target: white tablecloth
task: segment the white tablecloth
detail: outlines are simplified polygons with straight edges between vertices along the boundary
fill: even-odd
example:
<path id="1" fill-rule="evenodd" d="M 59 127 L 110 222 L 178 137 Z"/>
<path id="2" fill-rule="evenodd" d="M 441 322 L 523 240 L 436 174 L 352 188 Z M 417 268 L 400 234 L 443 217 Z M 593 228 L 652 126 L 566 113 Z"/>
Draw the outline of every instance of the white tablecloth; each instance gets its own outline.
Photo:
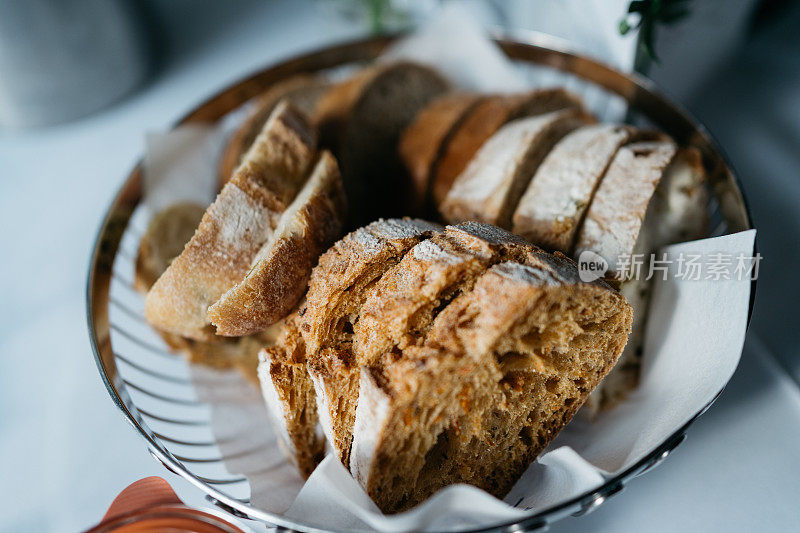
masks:
<path id="1" fill-rule="evenodd" d="M 221 2 L 193 9 L 195 18 L 186 18 L 183 1 L 162 6 L 168 49 L 162 69 L 147 86 L 106 110 L 76 122 L 40 130 L 0 133 L 0 251 L 0 290 L 5 302 L 0 308 L 0 531 L 66 531 L 83 529 L 99 519 L 115 494 L 130 482 L 148 475 L 162 475 L 190 504 L 203 504 L 202 494 L 157 464 L 111 403 L 98 376 L 87 339 L 84 302 L 85 278 L 89 251 L 102 214 L 114 191 L 141 153 L 145 131 L 164 129 L 209 94 L 263 65 L 330 42 L 356 36 L 360 29 L 322 11 L 315 2 L 244 2 L 231 9 Z M 793 38 L 789 30 L 760 42 L 742 57 L 742 65 L 715 79 L 689 104 L 696 108 L 729 151 L 751 197 L 765 263 L 753 330 L 740 368 L 722 398 L 690 431 L 687 440 L 663 465 L 637 480 L 593 514 L 554 525 L 553 531 L 754 531 L 795 531 L 800 523 L 800 391 L 795 380 L 800 379 L 798 331 L 788 331 L 799 286 L 792 280 L 798 257 L 800 175 L 800 56 L 787 57 L 783 40 Z M 760 62 L 766 49 L 774 55 Z"/>

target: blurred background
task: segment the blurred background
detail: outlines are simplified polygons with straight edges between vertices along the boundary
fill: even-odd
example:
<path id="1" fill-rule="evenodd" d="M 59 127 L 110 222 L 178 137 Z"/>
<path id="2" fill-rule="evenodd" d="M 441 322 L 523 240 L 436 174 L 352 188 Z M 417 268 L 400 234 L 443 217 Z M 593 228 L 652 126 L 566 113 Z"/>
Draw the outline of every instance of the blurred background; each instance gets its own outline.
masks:
<path id="1" fill-rule="evenodd" d="M 542 31 L 563 39 L 569 46 L 625 70 L 645 73 L 704 123 L 726 151 L 744 186 L 758 231 L 758 247 L 763 256 L 755 311 L 742 362 L 728 389 L 665 466 L 641 478 L 591 516 L 560 523 L 553 531 L 613 531 L 670 530 L 713 531 L 791 530 L 798 527 L 797 496 L 800 492 L 800 331 L 795 311 L 800 289 L 795 273 L 800 253 L 800 3 L 786 0 L 670 0 L 634 2 L 623 0 L 450 0 L 234 0 L 29 0 L 25 2 L 0 1 L 0 292 L 6 303 L 0 307 L 0 531 L 75 531 L 97 522 L 115 494 L 132 481 L 153 474 L 164 476 L 187 502 L 203 506 L 202 495 L 157 464 L 109 400 L 97 374 L 86 332 L 84 296 L 88 258 L 101 217 L 118 186 L 143 152 L 145 133 L 164 130 L 204 99 L 250 73 L 296 54 L 374 33 L 409 30 L 438 15 L 442 3 L 457 3 L 490 29 L 512 32 Z"/>

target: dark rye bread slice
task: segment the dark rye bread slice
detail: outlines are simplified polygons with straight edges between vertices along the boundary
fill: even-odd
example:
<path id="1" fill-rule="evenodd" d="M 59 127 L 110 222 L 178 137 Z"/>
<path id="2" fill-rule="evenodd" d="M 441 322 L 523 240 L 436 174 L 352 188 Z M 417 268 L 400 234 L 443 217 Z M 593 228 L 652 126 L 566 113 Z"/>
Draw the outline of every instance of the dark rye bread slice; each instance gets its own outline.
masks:
<path id="1" fill-rule="evenodd" d="M 350 210 L 350 227 L 355 227 L 383 216 L 401 216 L 407 214 L 410 200 L 407 196 L 411 190 L 397 152 L 397 148 L 401 132 L 429 102 L 447 90 L 448 84 L 439 74 L 429 68 L 409 62 L 375 64 L 363 70 L 350 79 L 331 88 L 319 101 L 315 116 L 320 132 L 323 145 L 330 147 L 340 162 L 349 204 L 358 207 Z"/>
<path id="2" fill-rule="evenodd" d="M 429 203 L 432 177 L 435 173 L 437 162 L 450 137 L 466 117 L 483 99 L 477 94 L 460 92 L 446 94 L 435 99 L 419 112 L 413 122 L 403 131 L 398 148 L 400 156 L 411 178 L 413 209 L 421 209 Z"/>
<path id="3" fill-rule="evenodd" d="M 588 210 L 573 253 L 575 257 L 588 250 L 603 257 L 610 266 L 607 276 L 620 285 L 620 290 L 634 308 L 633 329 L 618 366 L 591 397 L 590 409 L 608 408 L 624 397 L 638 382 L 651 283 L 646 279 L 650 256 L 666 245 L 704 237 L 708 234 L 708 193 L 706 175 L 699 152 L 692 148 L 678 149 L 673 142 L 662 137 L 661 140 L 632 143 L 622 147 L 617 153 L 600 185 Z M 641 265 L 639 272 L 634 269 L 635 264 Z"/>
<path id="4" fill-rule="evenodd" d="M 377 221 L 349 234 L 339 241 L 321 257 L 311 276 L 300 328 L 305 341 L 308 370 L 314 382 L 320 420 L 326 435 L 343 463 L 347 466 L 349 459 L 350 436 L 355 405 L 348 405 L 347 401 L 358 391 L 358 368 L 354 363 L 352 351 L 352 336 L 363 302 L 370 287 L 389 269 L 400 261 L 405 253 L 420 241 L 442 230 L 440 226 L 415 219 L 390 219 Z"/>
<path id="5" fill-rule="evenodd" d="M 229 290 L 215 303 L 209 307 L 208 316 L 218 335 L 235 336 L 248 335 L 262 330 L 288 314 L 296 305 L 306 290 L 310 274 L 319 257 L 341 234 L 344 223 L 346 204 L 341 177 L 334 157 L 327 151 L 322 151 L 310 177 L 292 203 L 282 215 L 271 237 L 254 258 L 251 269 L 241 281 Z"/>
<path id="6" fill-rule="evenodd" d="M 324 456 L 325 446 L 325 439 L 318 422 L 318 417 L 314 387 L 306 368 L 305 345 L 298 329 L 299 311 L 288 316 L 276 346 L 264 349 L 259 355 L 258 376 L 271 423 L 277 435 L 279 444 L 289 460 L 298 467 L 303 477 L 308 477 Z"/>
<path id="7" fill-rule="evenodd" d="M 219 183 L 221 188 L 231 178 L 235 170 L 241 163 L 244 156 L 262 129 L 273 110 L 282 99 L 286 99 L 301 112 L 308 116 L 313 114 L 317 102 L 323 93 L 329 86 L 329 82 L 323 77 L 312 75 L 298 75 L 278 82 L 271 86 L 263 93 L 250 102 L 251 107 L 245 120 L 231 135 L 226 143 L 220 158 L 219 169 Z"/>
<path id="8" fill-rule="evenodd" d="M 383 512 L 398 512 L 412 507 L 448 484 L 469 483 L 502 498 L 528 466 L 569 421 L 591 391 L 615 363 L 624 346 L 631 323 L 631 309 L 620 294 L 602 282 L 581 283 L 574 263 L 566 258 L 542 254 L 543 266 L 536 267 L 508 261 L 493 266 L 478 279 L 473 290 L 458 297 L 438 315 L 425 347 L 409 347 L 395 363 L 362 371 L 352 447 L 351 471 Z"/>
<path id="9" fill-rule="evenodd" d="M 208 320 L 207 309 L 246 275 L 257 252 L 271 236 L 281 214 L 292 201 L 303 184 L 315 155 L 316 133 L 303 114 L 283 101 L 275 110 L 235 173 L 206 212 L 192 239 L 148 292 L 145 302 L 145 315 L 149 323 L 162 330 L 198 340 L 207 340 L 215 334 Z"/>
<path id="10" fill-rule="evenodd" d="M 390 360 L 402 349 L 422 343 L 439 311 L 460 294 L 471 290 L 475 280 L 492 264 L 509 260 L 527 261 L 530 255 L 540 250 L 521 238 L 494 226 L 475 222 L 468 222 L 455 226 L 447 226 L 444 233 L 422 242 L 411 249 L 397 265 L 385 273 L 370 291 L 364 304 L 355 330 L 354 347 L 358 365 L 375 365 L 387 356 Z"/>
<path id="11" fill-rule="evenodd" d="M 561 138 L 578 127 L 594 122 L 592 117 L 579 109 L 571 108 L 520 119 L 508 123 L 495 133 L 481 148 L 463 172 L 457 177 L 440 208 L 443 219 L 449 223 L 455 223 L 467 220 L 477 220 L 510 229 L 512 216 L 522 194 L 544 158 Z"/>
<path id="12" fill-rule="evenodd" d="M 631 127 L 609 124 L 598 124 L 580 127 L 567 135 L 556 144 L 540 165 L 519 203 L 513 216 L 513 232 L 548 249 L 569 253 L 572 248 L 578 229 L 595 191 L 618 149 L 630 139 L 633 132 Z"/>
<path id="13" fill-rule="evenodd" d="M 506 123 L 519 118 L 541 114 L 567 108 L 583 108 L 579 98 L 561 89 L 538 89 L 524 94 L 496 95 L 484 99 L 460 122 L 441 152 L 435 167 L 432 179 L 431 194 L 434 203 L 437 207 L 443 202 L 452 185 L 484 143 Z"/>

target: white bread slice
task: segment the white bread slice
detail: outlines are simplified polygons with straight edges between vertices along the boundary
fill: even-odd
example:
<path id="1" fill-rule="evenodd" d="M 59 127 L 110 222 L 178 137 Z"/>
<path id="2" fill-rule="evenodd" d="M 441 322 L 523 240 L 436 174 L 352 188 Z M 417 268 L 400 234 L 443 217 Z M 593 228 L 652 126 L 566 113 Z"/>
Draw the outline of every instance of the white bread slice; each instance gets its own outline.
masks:
<path id="1" fill-rule="evenodd" d="M 571 249 L 581 221 L 593 194 L 616 152 L 630 138 L 632 131 L 629 127 L 610 124 L 595 124 L 581 127 L 568 134 L 556 144 L 538 169 L 521 199 L 513 217 L 513 232 L 543 247 L 568 253 Z"/>
<path id="2" fill-rule="evenodd" d="M 312 274 L 307 295 L 307 304 L 301 320 L 300 328 L 305 342 L 308 370 L 314 384 L 320 421 L 329 441 L 345 465 L 349 463 L 350 438 L 355 405 L 347 403 L 358 391 L 358 368 L 354 363 L 352 348 L 353 330 L 368 289 L 390 268 L 399 262 L 405 253 L 416 244 L 441 230 L 441 226 L 414 219 L 380 220 L 347 235 L 322 255 Z"/>
<path id="3" fill-rule="evenodd" d="M 516 120 L 505 125 L 483 145 L 464 171 L 457 178 L 439 209 L 443 217 L 449 224 L 469 220 L 475 220 L 497 225 L 510 230 L 512 215 L 521 195 L 544 158 L 556 142 L 571 131 L 595 120 L 579 109 L 570 108 L 541 115 Z"/>
<path id="4" fill-rule="evenodd" d="M 538 89 L 527 93 L 507 95 L 493 95 L 485 98 L 460 121 L 441 150 L 441 155 L 437 158 L 432 174 L 430 194 L 435 205 L 440 205 L 444 200 L 456 178 L 460 175 L 484 143 L 506 123 L 521 118 L 568 108 L 582 109 L 582 105 L 579 98 L 561 89 Z"/>
<path id="5" fill-rule="evenodd" d="M 646 280 L 648 272 L 650 255 L 669 244 L 700 238 L 708 233 L 708 222 L 706 176 L 699 153 L 691 148 L 678 150 L 670 141 L 632 143 L 620 149 L 601 184 L 589 209 L 575 249 L 576 258 L 587 249 L 604 257 L 611 267 L 611 278 L 620 283 L 620 290 L 634 309 L 633 328 L 627 345 L 617 366 L 594 392 L 587 406 L 592 412 L 611 407 L 631 390 L 638 381 L 650 293 L 650 281 Z M 626 258 L 639 257 L 644 259 L 638 272 L 634 271 L 633 262 Z"/>
<path id="6" fill-rule="evenodd" d="M 436 171 L 436 164 L 451 136 L 465 118 L 483 99 L 475 93 L 454 92 L 438 97 L 418 113 L 413 122 L 403 131 L 398 148 L 400 156 L 410 176 L 413 190 L 413 207 L 422 209 L 429 201 L 432 178 Z"/>
<path id="7" fill-rule="evenodd" d="M 231 178 L 236 168 L 240 165 L 245 154 L 261 131 L 272 112 L 281 100 L 286 99 L 301 112 L 308 116 L 313 114 L 317 102 L 323 93 L 331 84 L 322 76 L 302 74 L 294 76 L 271 85 L 265 92 L 253 99 L 248 115 L 242 123 L 230 136 L 223 149 L 219 165 L 219 183 L 221 188 Z"/>
<path id="8" fill-rule="evenodd" d="M 448 82 L 431 68 L 408 62 L 376 64 L 364 69 L 348 80 L 333 87 L 323 95 L 316 109 L 315 120 L 319 128 L 323 145 L 332 148 L 341 166 L 348 202 L 358 207 L 349 211 L 350 227 L 356 227 L 381 217 L 404 216 L 410 211 L 410 187 L 397 151 L 398 142 L 402 131 L 428 103 L 448 89 Z"/>
<path id="9" fill-rule="evenodd" d="M 145 314 L 148 321 L 157 328 L 186 337 L 203 340 L 213 337 L 214 331 L 207 318 L 207 308 L 246 275 L 255 256 L 271 235 L 280 215 L 291 202 L 304 182 L 315 154 L 316 134 L 303 115 L 284 101 L 275 110 L 232 178 L 206 212 L 196 232 L 185 248 L 153 286 L 146 297 Z"/>
<path id="10" fill-rule="evenodd" d="M 247 275 L 208 309 L 208 318 L 215 327 L 218 335 L 233 336 L 248 335 L 262 330 L 288 314 L 305 292 L 311 272 L 319 257 L 341 233 L 344 223 L 346 202 L 340 173 L 334 157 L 327 151 L 323 150 L 308 180 L 292 203 L 281 216 L 274 233 L 257 254 Z"/>
<path id="11" fill-rule="evenodd" d="M 581 283 L 574 263 L 564 258 L 542 254 L 539 267 L 509 261 L 492 266 L 477 281 L 473 290 L 456 298 L 437 317 L 425 345 L 406 348 L 395 363 L 362 370 L 350 465 L 352 473 L 384 512 L 397 512 L 415 505 L 446 485 L 462 482 L 474 485 L 502 498 L 527 467 L 569 421 L 589 393 L 614 364 L 625 343 L 631 320 L 631 309 L 620 295 L 603 282 Z"/>

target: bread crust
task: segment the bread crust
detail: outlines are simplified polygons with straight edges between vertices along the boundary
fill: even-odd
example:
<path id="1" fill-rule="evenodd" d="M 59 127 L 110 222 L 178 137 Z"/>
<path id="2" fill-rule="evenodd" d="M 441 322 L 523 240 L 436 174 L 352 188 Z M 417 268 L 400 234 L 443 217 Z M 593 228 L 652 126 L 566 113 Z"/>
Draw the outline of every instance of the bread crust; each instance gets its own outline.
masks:
<path id="1" fill-rule="evenodd" d="M 236 169 L 241 163 L 244 156 L 262 129 L 274 109 L 281 100 L 285 98 L 300 111 L 309 116 L 313 114 L 317 102 L 325 89 L 329 86 L 329 82 L 323 77 L 312 75 L 297 75 L 278 82 L 269 87 L 266 91 L 252 100 L 250 104 L 251 108 L 243 123 L 231 134 L 224 147 L 219 162 L 219 184 L 220 188 L 229 181 Z"/>
<path id="2" fill-rule="evenodd" d="M 340 173 L 334 157 L 327 151 L 323 151 L 303 189 L 283 214 L 274 233 L 258 253 L 247 275 L 208 309 L 208 316 L 218 335 L 233 336 L 248 335 L 262 330 L 283 317 L 297 304 L 305 291 L 311 272 L 319 257 L 341 233 L 344 223 L 346 201 Z"/>
<path id="3" fill-rule="evenodd" d="M 579 233 L 573 253 L 576 257 L 587 250 L 597 253 L 607 261 L 610 267 L 607 276 L 621 281 L 630 274 L 631 265 L 626 266 L 621 260 L 632 255 L 650 201 L 663 174 L 677 152 L 677 147 L 671 140 L 632 143 L 622 147 L 618 150 L 596 192 Z"/>
<path id="4" fill-rule="evenodd" d="M 435 171 L 435 165 L 452 134 L 466 117 L 482 100 L 481 96 L 471 93 L 455 92 L 439 97 L 418 113 L 416 118 L 403 132 L 399 146 L 400 156 L 411 177 L 414 207 L 420 209 L 428 203 L 431 187 L 431 179 Z"/>
<path id="5" fill-rule="evenodd" d="M 270 237 L 280 215 L 292 200 L 303 183 L 315 152 L 316 134 L 303 115 L 284 101 L 275 110 L 232 178 L 205 213 L 197 230 L 181 254 L 151 288 L 145 300 L 145 315 L 149 323 L 160 329 L 197 340 L 213 339 L 214 331 L 207 319 L 207 308 L 246 275 L 257 252 Z"/>
<path id="6" fill-rule="evenodd" d="M 566 108 L 583 108 L 580 99 L 561 89 L 541 89 L 524 94 L 491 96 L 485 99 L 466 116 L 451 135 L 437 162 L 431 190 L 433 201 L 437 206 L 442 203 L 457 177 L 461 174 L 484 143 L 506 123 L 521 117 L 536 115 Z"/>
<path id="7" fill-rule="evenodd" d="M 477 220 L 510 229 L 512 214 L 529 181 L 553 145 L 565 135 L 580 126 L 595 121 L 591 116 L 575 107 L 524 118 L 510 122 L 501 128 L 483 145 L 463 172 L 457 177 L 440 208 L 443 218 L 451 224 L 467 220 Z"/>
<path id="8" fill-rule="evenodd" d="M 608 124 L 598 124 L 581 127 L 568 134 L 556 144 L 541 164 L 522 197 L 513 216 L 513 231 L 529 240 L 549 249 L 570 253 L 580 224 L 596 189 L 618 149 L 630 138 L 632 131 L 631 127 Z"/>

